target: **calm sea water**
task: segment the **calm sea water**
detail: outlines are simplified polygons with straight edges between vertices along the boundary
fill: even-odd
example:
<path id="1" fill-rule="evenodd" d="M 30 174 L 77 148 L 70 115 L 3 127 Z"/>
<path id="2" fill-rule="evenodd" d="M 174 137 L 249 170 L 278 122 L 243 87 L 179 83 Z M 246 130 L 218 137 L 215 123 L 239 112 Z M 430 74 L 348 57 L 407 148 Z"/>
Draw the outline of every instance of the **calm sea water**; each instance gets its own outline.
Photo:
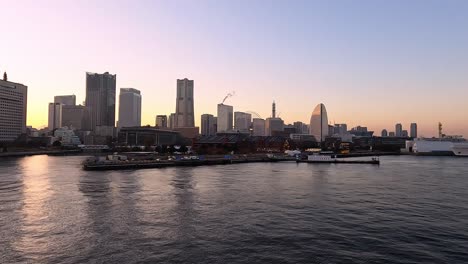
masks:
<path id="1" fill-rule="evenodd" d="M 382 166 L 342 164 L 330 165 L 298 164 L 294 163 L 246 164 L 206 167 L 153 169 L 132 171 L 88 172 L 81 170 L 80 163 L 83 157 L 60 157 L 34 156 L 25 158 L 0 160 L 0 263 L 468 263 L 468 159 L 448 157 L 382 157 Z"/>

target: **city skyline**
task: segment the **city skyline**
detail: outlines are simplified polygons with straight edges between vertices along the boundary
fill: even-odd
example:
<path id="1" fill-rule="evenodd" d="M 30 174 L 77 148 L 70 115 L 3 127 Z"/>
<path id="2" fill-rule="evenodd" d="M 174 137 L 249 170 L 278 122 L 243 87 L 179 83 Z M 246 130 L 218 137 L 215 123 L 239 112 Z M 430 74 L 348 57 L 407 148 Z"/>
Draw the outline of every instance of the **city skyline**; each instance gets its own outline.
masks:
<path id="1" fill-rule="evenodd" d="M 236 95 L 228 99 L 226 104 L 234 106 L 234 111 L 256 111 L 265 119 L 269 117 L 271 102 L 276 100 L 277 112 L 287 124 L 299 121 L 307 123 L 314 106 L 323 102 L 327 107 L 330 123 L 346 123 L 350 127 L 363 125 L 379 134 L 383 128 L 392 133 L 395 123 L 401 123 L 408 132 L 412 122 L 418 123 L 418 136 L 437 136 L 437 123 L 443 122 L 445 134 L 468 135 L 468 107 L 463 100 L 468 95 L 466 71 L 468 67 L 468 55 L 464 51 L 468 41 L 466 12 L 468 5 L 462 2 L 400 2 L 384 3 L 378 6 L 366 1 L 357 9 L 351 3 L 295 2 L 286 4 L 274 1 L 269 7 L 257 1 L 247 6 L 247 2 L 229 3 L 198 2 L 154 3 L 140 2 L 134 6 L 129 2 L 122 2 L 109 7 L 115 11 L 129 10 L 123 28 L 112 26 L 120 20 L 110 12 L 100 17 L 98 11 L 109 3 L 77 3 L 63 1 L 43 3 L 30 2 L 26 7 L 19 3 L 10 3 L 3 6 L 5 13 L 0 20 L 6 24 L 9 37 L 19 40 L 14 47 L 9 41 L 0 43 L 0 72 L 7 71 L 10 80 L 28 86 L 28 124 L 37 127 L 47 126 L 47 107 L 54 95 L 75 94 L 79 105 L 85 98 L 84 71 L 111 72 L 118 75 L 116 87 L 139 87 L 148 102 L 143 99 L 142 124 L 153 124 L 155 115 L 174 113 L 176 93 L 173 82 L 181 77 L 197 81 L 195 92 L 195 125 L 200 127 L 200 115 L 205 114 L 216 114 L 216 107 L 229 91 L 236 91 Z M 181 3 L 194 11 L 181 19 L 176 12 Z M 10 25 L 9 21 L 20 11 L 26 19 Z M 92 9 L 86 21 L 79 17 L 80 11 Z M 189 46 L 178 44 L 182 35 L 191 42 Z M 86 38 L 98 36 L 97 44 L 89 44 Z M 109 26 L 109 30 L 105 32 L 91 25 Z M 39 23 L 38 13 L 45 14 L 45 19 Z M 325 10 L 330 11 L 328 16 L 319 14 Z M 118 42 L 122 37 L 133 41 Z M 170 31 L 163 28 L 172 23 Z M 224 36 L 230 36 L 229 41 L 224 41 Z M 156 103 L 150 103 L 151 98 L 156 98 Z M 216 21 L 225 21 L 220 25 Z"/>

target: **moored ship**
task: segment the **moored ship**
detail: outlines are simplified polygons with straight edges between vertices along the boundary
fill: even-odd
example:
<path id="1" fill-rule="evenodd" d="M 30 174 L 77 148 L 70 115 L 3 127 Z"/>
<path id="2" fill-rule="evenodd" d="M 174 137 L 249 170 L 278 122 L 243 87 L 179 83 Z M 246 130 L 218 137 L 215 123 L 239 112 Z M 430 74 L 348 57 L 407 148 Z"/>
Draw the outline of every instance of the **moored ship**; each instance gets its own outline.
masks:
<path id="1" fill-rule="evenodd" d="M 459 156 L 468 157 L 468 142 L 464 142 L 462 143 L 454 143 L 452 149 L 454 155 Z"/>

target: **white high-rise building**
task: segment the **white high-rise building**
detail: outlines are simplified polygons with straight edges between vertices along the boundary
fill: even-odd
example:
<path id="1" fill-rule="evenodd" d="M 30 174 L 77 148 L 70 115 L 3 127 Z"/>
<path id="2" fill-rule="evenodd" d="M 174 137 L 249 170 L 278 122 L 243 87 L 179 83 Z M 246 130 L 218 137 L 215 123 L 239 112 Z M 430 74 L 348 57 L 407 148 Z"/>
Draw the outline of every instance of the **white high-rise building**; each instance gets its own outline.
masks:
<path id="1" fill-rule="evenodd" d="M 233 106 L 222 104 L 218 104 L 217 107 L 217 132 L 223 132 L 232 131 L 233 127 Z"/>
<path id="2" fill-rule="evenodd" d="M 265 136 L 265 120 L 260 118 L 253 118 L 252 124 L 253 132 L 253 136 Z"/>
<path id="3" fill-rule="evenodd" d="M 319 142 L 323 142 L 328 134 L 328 121 L 327 112 L 325 106 L 321 103 L 316 106 L 313 111 L 310 121 L 310 134 L 314 136 L 318 143 Z"/>
<path id="4" fill-rule="evenodd" d="M 27 86 L 18 83 L 8 82 L 5 74 L 3 80 L 0 80 L 0 142 L 13 142 L 17 137 L 23 133 L 26 133 L 26 124 L 27 102 Z"/>
<path id="5" fill-rule="evenodd" d="M 201 116 L 201 135 L 204 136 L 208 136 L 215 135 L 216 133 L 216 117 L 210 114 L 204 114 L 202 115 Z"/>
<path id="6" fill-rule="evenodd" d="M 248 113 L 240 112 L 234 112 L 234 130 L 240 132 L 247 132 L 251 129 L 250 128 L 252 121 L 252 115 Z"/>
<path id="7" fill-rule="evenodd" d="M 184 79 L 177 79 L 177 91 L 176 108 L 174 124 L 174 128 L 185 127 L 195 127 L 194 118 L 194 81 L 186 78 Z"/>
<path id="8" fill-rule="evenodd" d="M 49 103 L 48 112 L 48 129 L 51 130 L 59 128 L 63 127 L 62 126 L 62 106 L 64 106 L 60 103 Z"/>
<path id="9" fill-rule="evenodd" d="M 141 94 L 139 90 L 132 88 L 121 88 L 119 98 L 119 114 L 118 127 L 128 127 L 141 126 Z"/>

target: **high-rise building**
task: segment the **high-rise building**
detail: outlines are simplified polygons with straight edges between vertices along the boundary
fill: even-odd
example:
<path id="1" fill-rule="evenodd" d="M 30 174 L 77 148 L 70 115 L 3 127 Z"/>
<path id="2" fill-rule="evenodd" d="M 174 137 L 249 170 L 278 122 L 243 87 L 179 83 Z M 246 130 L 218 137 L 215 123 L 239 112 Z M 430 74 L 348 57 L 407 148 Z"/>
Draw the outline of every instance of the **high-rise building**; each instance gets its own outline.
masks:
<path id="1" fill-rule="evenodd" d="M 157 114 L 156 119 L 155 125 L 160 128 L 167 128 L 168 126 L 168 119 L 166 115 L 158 115 Z"/>
<path id="2" fill-rule="evenodd" d="M 323 142 L 328 134 L 328 121 L 327 112 L 325 106 L 321 103 L 316 106 L 313 111 L 310 121 L 310 134 L 312 134 L 318 142 Z"/>
<path id="3" fill-rule="evenodd" d="M 194 116 L 194 80 L 189 80 L 186 78 L 184 79 L 177 79 L 177 98 L 176 103 L 175 122 L 174 127 L 195 127 Z"/>
<path id="4" fill-rule="evenodd" d="M 140 91 L 136 89 L 132 88 L 121 88 L 119 98 L 119 114 L 118 127 L 130 127 L 141 126 L 141 102 L 142 100 Z"/>
<path id="5" fill-rule="evenodd" d="M 81 105 L 62 105 L 62 119 L 61 123 L 63 127 L 66 126 L 70 128 L 70 129 L 74 129 L 78 130 L 85 129 L 86 115 L 86 107 Z"/>
<path id="6" fill-rule="evenodd" d="M 48 112 L 48 129 L 51 130 L 55 129 L 63 127 L 62 126 L 62 104 L 60 103 L 49 103 Z"/>
<path id="7" fill-rule="evenodd" d="M 208 136 L 215 135 L 216 133 L 216 117 L 210 114 L 204 114 L 202 115 L 201 116 L 201 135 L 204 136 Z"/>
<path id="8" fill-rule="evenodd" d="M 296 129 L 296 133 L 299 134 L 308 133 L 305 130 L 306 127 L 305 127 L 303 122 L 299 121 L 294 122 L 293 124 Z"/>
<path id="9" fill-rule="evenodd" d="M 175 128 L 175 119 L 176 115 L 175 113 L 171 113 L 168 118 L 168 128 L 173 129 Z"/>
<path id="10" fill-rule="evenodd" d="M 388 135 L 388 133 L 386 129 L 383 129 L 381 133 L 381 137 L 387 137 Z"/>
<path id="11" fill-rule="evenodd" d="M 0 80 L 0 142 L 12 142 L 20 135 L 26 132 L 27 97 L 27 86 L 21 84 L 8 81 L 5 72 L 3 80 Z"/>
<path id="12" fill-rule="evenodd" d="M 389 132 L 389 137 L 395 137 L 395 132 Z"/>
<path id="13" fill-rule="evenodd" d="M 59 103 L 63 105 L 69 105 L 73 106 L 76 105 L 76 96 L 74 95 L 64 95 L 60 96 L 54 96 L 54 103 Z"/>
<path id="14" fill-rule="evenodd" d="M 217 131 L 217 120 L 218 120 L 216 116 L 214 117 L 213 118 L 213 122 L 210 127 L 210 135 L 216 135 Z"/>
<path id="15" fill-rule="evenodd" d="M 410 128 L 410 137 L 415 138 L 419 137 L 418 136 L 417 129 L 417 124 L 415 123 L 411 123 Z"/>
<path id="16" fill-rule="evenodd" d="M 266 136 L 272 136 L 274 132 L 283 132 L 284 130 L 284 121 L 280 118 L 267 118 L 265 122 L 265 130 Z"/>
<path id="17" fill-rule="evenodd" d="M 240 112 L 234 112 L 234 130 L 240 132 L 248 132 L 250 129 L 251 124 L 252 120 L 252 115 L 248 113 Z"/>
<path id="18" fill-rule="evenodd" d="M 218 104 L 217 107 L 217 132 L 223 132 L 232 131 L 233 127 L 233 106 L 222 104 Z"/>
<path id="19" fill-rule="evenodd" d="M 89 125 L 87 125 L 93 132 L 97 126 L 106 126 L 115 127 L 115 113 L 116 91 L 116 75 L 113 75 L 106 72 L 102 74 L 86 72 L 86 97 L 85 104 L 89 111 Z"/>
<path id="20" fill-rule="evenodd" d="M 401 137 L 408 137 L 409 135 L 407 130 L 402 130 Z"/>
<path id="21" fill-rule="evenodd" d="M 265 136 L 265 120 L 260 118 L 253 118 L 252 126 L 253 130 L 253 136 Z"/>
<path id="22" fill-rule="evenodd" d="M 333 137 L 333 136 L 335 133 L 334 129 L 336 128 L 332 125 L 328 125 L 328 135 L 329 137 Z"/>
<path id="23" fill-rule="evenodd" d="M 395 136 L 398 137 L 402 137 L 402 124 L 398 123 L 395 126 Z"/>

